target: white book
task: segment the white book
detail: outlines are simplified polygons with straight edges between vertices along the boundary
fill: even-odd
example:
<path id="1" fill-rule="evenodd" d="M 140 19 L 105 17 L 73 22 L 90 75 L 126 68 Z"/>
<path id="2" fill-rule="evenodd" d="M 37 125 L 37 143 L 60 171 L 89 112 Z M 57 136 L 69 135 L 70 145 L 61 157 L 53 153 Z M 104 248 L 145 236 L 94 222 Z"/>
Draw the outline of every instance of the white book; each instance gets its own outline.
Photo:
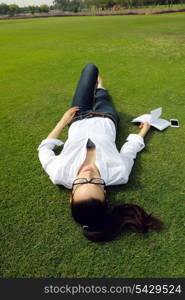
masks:
<path id="1" fill-rule="evenodd" d="M 162 116 L 161 115 L 162 113 L 162 109 L 161 107 L 151 111 L 150 114 L 144 114 L 132 120 L 131 122 L 136 123 L 142 123 L 147 122 L 152 126 L 156 128 L 161 131 L 170 126 L 170 122 L 164 119 L 158 117 Z"/>

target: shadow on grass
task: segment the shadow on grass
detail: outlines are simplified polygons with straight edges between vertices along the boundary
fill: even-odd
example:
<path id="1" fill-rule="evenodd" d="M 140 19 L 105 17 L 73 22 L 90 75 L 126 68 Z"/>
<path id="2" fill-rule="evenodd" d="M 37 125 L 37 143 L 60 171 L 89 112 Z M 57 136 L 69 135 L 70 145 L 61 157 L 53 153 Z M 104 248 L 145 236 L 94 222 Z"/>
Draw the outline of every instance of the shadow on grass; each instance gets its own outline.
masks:
<path id="1" fill-rule="evenodd" d="M 141 157 L 143 152 L 147 152 L 147 145 L 152 137 L 153 137 L 155 130 L 156 129 L 151 128 L 149 132 L 147 134 L 144 140 L 146 147 L 139 153 L 137 155 L 136 159 L 135 159 L 133 168 L 129 177 L 129 180 L 127 184 L 112 186 L 107 187 L 108 197 L 110 201 L 110 204 L 117 205 L 129 202 L 126 199 L 126 193 L 131 190 L 138 190 L 142 188 L 141 185 L 140 180 L 141 174 L 143 174 L 144 170 L 142 167 L 142 161 Z M 130 122 L 134 117 L 125 113 L 121 112 L 121 114 L 119 111 L 120 121 L 117 130 L 116 144 L 119 151 L 124 143 L 125 143 L 130 131 L 134 133 L 135 133 L 135 129 L 131 130 L 129 129 L 137 126 Z M 115 194 L 119 193 L 124 193 L 125 197 L 121 200 L 115 200 Z M 139 132 L 139 128 L 138 131 L 136 132 Z"/>

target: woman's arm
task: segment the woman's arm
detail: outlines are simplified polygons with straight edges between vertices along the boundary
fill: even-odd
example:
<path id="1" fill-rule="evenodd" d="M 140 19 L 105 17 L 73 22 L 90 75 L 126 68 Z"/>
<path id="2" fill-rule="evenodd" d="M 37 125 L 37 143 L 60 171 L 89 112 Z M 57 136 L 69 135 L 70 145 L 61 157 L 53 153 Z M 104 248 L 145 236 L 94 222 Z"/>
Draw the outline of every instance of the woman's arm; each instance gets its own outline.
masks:
<path id="1" fill-rule="evenodd" d="M 131 171 L 134 163 L 134 159 L 136 158 L 138 152 L 139 152 L 145 147 L 144 140 L 145 135 L 146 135 L 150 128 L 150 125 L 147 123 L 141 123 L 140 127 L 139 125 L 140 130 L 138 134 L 130 134 L 127 139 L 127 141 L 122 147 L 120 151 L 123 163 L 123 175 L 124 183 L 127 183 Z"/>
<path id="2" fill-rule="evenodd" d="M 49 170 L 48 166 L 56 159 L 56 156 L 53 150 L 53 148 L 57 145 L 59 146 L 64 144 L 63 142 L 57 139 L 59 136 L 64 127 L 71 121 L 75 114 L 79 109 L 78 107 L 72 107 L 65 113 L 61 119 L 57 124 L 55 127 L 47 137 L 47 138 L 42 141 L 37 150 L 39 151 L 39 159 L 44 169 L 48 174 L 48 175 L 52 175 L 49 173 L 52 173 L 52 170 Z"/>
<path id="3" fill-rule="evenodd" d="M 76 112 L 81 108 L 78 107 L 73 107 L 71 108 L 65 113 L 64 114 L 60 121 L 59 121 L 55 127 L 49 134 L 47 137 L 48 138 L 58 138 L 62 131 L 65 126 L 70 123 L 73 118 L 74 117 Z"/>

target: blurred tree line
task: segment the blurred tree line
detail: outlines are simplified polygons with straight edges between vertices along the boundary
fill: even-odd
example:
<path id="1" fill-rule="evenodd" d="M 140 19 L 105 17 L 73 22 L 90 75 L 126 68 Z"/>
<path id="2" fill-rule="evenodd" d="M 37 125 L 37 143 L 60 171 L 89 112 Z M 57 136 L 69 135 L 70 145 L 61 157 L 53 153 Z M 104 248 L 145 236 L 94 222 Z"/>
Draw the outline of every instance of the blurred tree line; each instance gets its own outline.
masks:
<path id="1" fill-rule="evenodd" d="M 32 13 L 30 14 L 41 13 L 46 13 L 50 11 L 57 10 L 73 12 L 88 11 L 119 10 L 127 8 L 141 7 L 165 5 L 166 6 L 172 6 L 175 4 L 185 4 L 185 0 L 54 0 L 52 7 L 45 4 L 38 6 L 19 7 L 18 5 L 12 4 L 8 5 L 4 3 L 0 3 L 0 15 L 6 15 L 13 16 L 19 14 Z"/>
<path id="2" fill-rule="evenodd" d="M 181 4 L 185 3 L 185 0 L 54 0 L 54 6 L 59 9 L 61 9 L 64 11 L 73 11 L 75 12 L 87 10 L 117 10 L 125 8 L 129 8 L 145 6 L 151 6 L 162 5 L 171 6 L 174 4 Z"/>
<path id="3" fill-rule="evenodd" d="M 30 14 L 39 13 L 45 13 L 49 12 L 50 8 L 49 6 L 44 4 L 39 6 L 35 6 L 21 7 L 17 6 L 19 5 L 13 4 L 8 5 L 4 3 L 0 3 L 0 15 L 6 15 L 13 16 L 19 14 L 32 13 Z"/>

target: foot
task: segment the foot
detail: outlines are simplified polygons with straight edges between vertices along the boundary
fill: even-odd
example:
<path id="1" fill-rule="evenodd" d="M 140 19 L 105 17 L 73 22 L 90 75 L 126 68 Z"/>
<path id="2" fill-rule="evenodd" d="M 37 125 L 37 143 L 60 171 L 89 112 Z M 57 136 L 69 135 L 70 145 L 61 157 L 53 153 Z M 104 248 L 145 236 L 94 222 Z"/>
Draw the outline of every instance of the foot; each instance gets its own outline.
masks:
<path id="1" fill-rule="evenodd" d="M 103 82 L 101 77 L 99 75 L 98 78 L 98 83 L 97 88 L 103 88 Z"/>

